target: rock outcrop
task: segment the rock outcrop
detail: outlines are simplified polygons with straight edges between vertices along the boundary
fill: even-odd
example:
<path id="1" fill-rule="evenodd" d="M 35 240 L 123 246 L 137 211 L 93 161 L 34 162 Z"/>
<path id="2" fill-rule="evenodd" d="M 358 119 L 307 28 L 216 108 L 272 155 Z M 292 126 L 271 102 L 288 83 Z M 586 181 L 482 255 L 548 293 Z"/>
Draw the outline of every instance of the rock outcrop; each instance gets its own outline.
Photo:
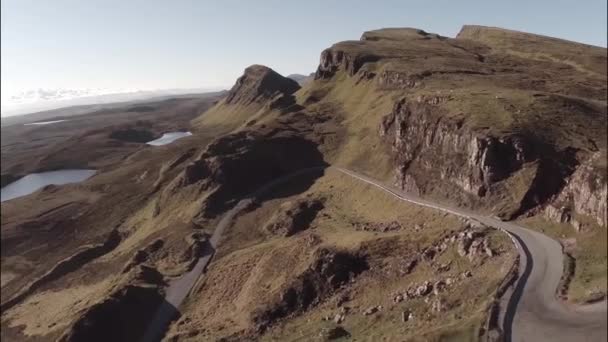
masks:
<path id="1" fill-rule="evenodd" d="M 330 48 L 323 51 L 321 55 L 319 66 L 315 74 L 315 79 L 331 78 L 338 70 L 344 70 L 348 75 L 353 76 L 358 72 L 365 63 L 376 61 L 380 59 L 380 57 L 373 54 L 359 53 L 354 54 L 347 51 L 334 48 Z"/>
<path id="2" fill-rule="evenodd" d="M 143 248 L 137 250 L 129 262 L 124 266 L 122 273 L 126 273 L 130 271 L 134 267 L 143 263 L 149 260 L 149 258 L 160 250 L 161 250 L 164 244 L 164 240 L 158 239 Z"/>
<path id="3" fill-rule="evenodd" d="M 320 249 L 315 252 L 315 260 L 309 268 L 304 273 L 300 274 L 290 286 L 282 292 L 281 296 L 273 303 L 255 313 L 253 319 L 259 331 L 263 331 L 277 320 L 292 314 L 303 311 L 317 304 L 341 286 L 349 281 L 369 267 L 364 256 L 326 249 Z"/>
<path id="4" fill-rule="evenodd" d="M 453 183 L 464 190 L 477 196 L 484 196 L 490 186 L 494 183 L 508 177 L 511 173 L 520 169 L 524 162 L 531 161 L 536 154 L 532 146 L 524 136 L 513 136 L 501 138 L 489 136 L 480 136 L 472 132 L 468 132 L 459 127 L 459 121 L 443 118 L 440 109 L 432 107 L 441 100 L 439 98 L 423 99 L 410 103 L 405 100 L 397 102 L 392 112 L 384 118 L 380 127 L 380 136 L 391 136 L 393 150 L 396 154 L 397 171 L 396 184 L 405 189 L 405 174 L 413 162 L 420 162 L 429 168 L 440 167 L 440 178 Z M 442 158 L 445 166 L 441 167 L 437 161 L 432 161 L 433 158 Z M 450 155 L 449 165 L 443 157 Z"/>
<path id="5" fill-rule="evenodd" d="M 606 134 L 605 49 L 521 32 L 466 25 L 456 39 L 441 36 L 410 28 L 392 28 L 365 32 L 359 41 L 347 41 L 335 44 L 322 52 L 315 78 L 323 84 L 334 82 L 338 90 L 349 78 L 365 92 L 373 90 L 378 102 L 391 97 L 394 108 L 380 121 L 379 135 L 390 144 L 393 154 L 393 170 L 396 185 L 411 193 L 447 197 L 465 205 L 489 207 L 498 216 L 508 219 L 537 212 L 558 195 L 580 162 L 586 160 L 589 154 L 605 147 Z M 598 216 L 600 196 L 591 194 L 582 187 L 577 211 L 589 213 L 601 222 L 606 220 Z M 548 58 L 541 58 L 535 53 L 541 45 Z M 577 48 L 585 52 L 585 58 L 577 52 Z M 573 84 L 572 79 L 582 80 Z"/>
<path id="6" fill-rule="evenodd" d="M 438 184 L 446 183 L 471 195 L 474 200 L 503 191 L 500 183 L 523 169 L 526 164 L 536 170 L 520 188 L 506 190 L 519 190 L 522 199 L 511 212 L 497 213 L 509 217 L 520 214 L 543 203 L 560 191 L 564 184 L 567 176 L 572 173 L 576 164 L 575 153 L 573 149 L 557 150 L 552 146 L 527 135 L 515 134 L 496 136 L 476 132 L 463 128 L 461 118 L 449 118 L 436 104 L 442 102 L 442 98 L 433 97 L 409 102 L 404 99 L 396 103 L 392 112 L 383 119 L 379 128 L 379 134 L 390 140 L 395 160 L 395 184 L 404 190 L 424 193 L 435 190 Z"/>
<path id="7" fill-rule="evenodd" d="M 281 206 L 281 210 L 270 218 L 270 219 L 265 225 L 265 230 L 275 234 L 279 234 L 285 236 L 290 236 L 307 229 L 320 211 L 324 208 L 323 199 L 315 199 L 303 198 L 295 201 L 286 203 Z"/>
<path id="8" fill-rule="evenodd" d="M 225 100 L 226 104 L 236 104 L 247 105 L 253 102 L 263 103 L 278 96 L 289 96 L 298 90 L 300 87 L 296 81 L 282 76 L 266 66 L 258 65 L 252 65 L 245 69 L 244 74 L 238 78 L 235 84 L 229 92 Z"/>
<path id="9" fill-rule="evenodd" d="M 211 217 L 227 209 L 231 201 L 238 197 L 252 193 L 265 184 L 276 180 L 293 172 L 311 167 L 322 167 L 326 164 L 315 143 L 299 136 L 287 134 L 283 137 L 267 136 L 254 132 L 240 132 L 225 136 L 208 145 L 205 151 L 195 160 L 186 165 L 184 169 L 168 186 L 165 190 L 165 198 L 169 201 L 172 194 L 185 187 L 193 188 L 199 191 L 209 190 L 213 191 L 202 209 L 202 216 Z"/>
<path id="10" fill-rule="evenodd" d="M 583 215 L 589 217 L 600 226 L 607 226 L 607 220 L 608 186 L 606 169 L 605 164 L 606 157 L 605 150 L 594 154 L 585 162 L 579 166 L 569 179 L 567 184 L 551 203 L 547 205 L 544 212 L 546 217 L 557 222 L 566 223 L 570 223 L 578 230 L 582 230 L 582 222 L 574 216 Z M 604 166 L 600 165 L 604 162 Z"/>

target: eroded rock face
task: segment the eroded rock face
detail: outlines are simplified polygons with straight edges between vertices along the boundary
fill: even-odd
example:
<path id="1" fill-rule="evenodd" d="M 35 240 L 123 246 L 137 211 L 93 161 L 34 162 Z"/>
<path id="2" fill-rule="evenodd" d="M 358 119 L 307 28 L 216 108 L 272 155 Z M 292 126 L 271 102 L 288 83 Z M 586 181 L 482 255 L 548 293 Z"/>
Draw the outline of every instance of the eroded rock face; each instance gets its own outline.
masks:
<path id="1" fill-rule="evenodd" d="M 152 243 L 141 249 L 137 250 L 129 262 L 124 266 L 122 273 L 128 273 L 132 268 L 145 262 L 148 260 L 150 256 L 159 251 L 163 247 L 164 243 L 164 239 L 157 239 Z"/>
<path id="2" fill-rule="evenodd" d="M 581 224 L 578 220 L 574 219 L 573 214 L 584 215 L 589 216 L 601 226 L 607 226 L 607 218 L 608 186 L 606 169 L 598 166 L 606 156 L 601 151 L 595 153 L 585 162 L 579 166 L 569 179 L 567 184 L 551 204 L 546 206 L 544 212 L 545 216 L 554 221 L 564 223 L 571 223 L 577 230 L 581 230 Z"/>
<path id="3" fill-rule="evenodd" d="M 206 249 L 208 254 L 208 252 L 212 248 L 208 246 L 209 235 L 202 233 L 196 232 L 191 234 L 186 237 L 187 248 L 183 251 L 179 259 L 180 263 L 185 263 L 188 270 L 190 270 L 195 266 L 199 259 L 199 258 L 203 256 Z"/>
<path id="4" fill-rule="evenodd" d="M 411 74 L 403 72 L 385 70 L 379 75 L 378 80 L 379 87 L 382 89 L 405 89 L 419 87 L 422 83 L 422 76 L 417 74 Z"/>
<path id="5" fill-rule="evenodd" d="M 483 197 L 491 184 L 507 177 L 513 172 L 521 168 L 522 164 L 533 159 L 535 154 L 527 140 L 519 135 L 505 138 L 497 138 L 489 136 L 477 136 L 460 128 L 458 121 L 444 119 L 434 112 L 433 105 L 445 100 L 438 98 L 430 98 L 410 103 L 403 100 L 397 102 L 392 112 L 383 119 L 380 128 L 380 135 L 385 136 L 390 135 L 392 139 L 392 148 L 397 160 L 396 181 L 397 185 L 404 189 L 410 187 L 419 188 L 415 180 L 406 174 L 410 164 L 416 161 L 424 162 L 426 168 L 439 168 L 441 179 L 453 183 L 468 192 Z M 445 163 L 439 163 L 439 158 L 452 158 L 453 167 Z"/>
<path id="6" fill-rule="evenodd" d="M 278 95 L 290 95 L 296 92 L 300 87 L 296 81 L 282 76 L 270 68 L 260 65 L 253 65 L 245 69 L 244 75 L 238 78 L 225 100 L 227 104 L 234 104 L 238 103 L 244 105 L 254 102 L 262 102 L 269 100 Z"/>
<path id="7" fill-rule="evenodd" d="M 206 150 L 195 160 L 190 163 L 168 186 L 165 190 L 164 201 L 170 201 L 171 195 L 186 187 L 199 191 L 206 190 L 214 191 L 205 202 L 201 215 L 207 218 L 212 217 L 230 208 L 230 202 L 242 196 L 250 194 L 264 185 L 296 171 L 313 167 L 322 167 L 326 165 L 322 155 L 314 142 L 298 136 L 286 134 L 280 137 L 268 137 L 252 132 L 239 132 L 222 137 L 207 146 Z"/>
<path id="8" fill-rule="evenodd" d="M 323 51 L 320 58 L 320 63 L 315 74 L 315 79 L 323 79 L 330 78 L 340 69 L 345 71 L 350 76 L 355 75 L 365 63 L 376 61 L 380 58 L 372 54 L 351 54 L 342 50 L 329 48 Z"/>
<path id="9" fill-rule="evenodd" d="M 563 187 L 565 177 L 571 173 L 576 162 L 574 150 L 554 151 L 550 145 L 544 144 L 527 135 L 512 134 L 498 137 L 468 130 L 463 125 L 461 118 L 448 116 L 436 105 L 450 100 L 449 96 L 420 97 L 413 101 L 401 100 L 396 103 L 391 113 L 384 117 L 379 126 L 379 134 L 390 142 L 395 160 L 395 184 L 403 190 L 416 193 L 422 193 L 439 188 L 443 185 L 449 185 L 456 191 L 463 190 L 474 198 L 479 199 L 486 196 L 497 183 L 507 179 L 521 170 L 526 163 L 537 163 L 536 173 L 530 181 L 528 188 L 522 189 L 524 193 L 519 208 L 507 215 L 518 215 L 545 202 Z"/>

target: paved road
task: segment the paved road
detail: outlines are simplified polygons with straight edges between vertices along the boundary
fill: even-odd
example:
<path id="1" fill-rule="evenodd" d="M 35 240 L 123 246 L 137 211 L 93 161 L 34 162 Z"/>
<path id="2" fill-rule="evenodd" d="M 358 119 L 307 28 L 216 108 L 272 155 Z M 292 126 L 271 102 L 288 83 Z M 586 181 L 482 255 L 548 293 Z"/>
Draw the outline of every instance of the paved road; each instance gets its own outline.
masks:
<path id="1" fill-rule="evenodd" d="M 607 341 L 607 308 L 606 301 L 584 306 L 570 306 L 556 298 L 556 291 L 563 271 L 563 253 L 559 243 L 545 235 L 508 222 L 502 221 L 463 210 L 427 201 L 384 185 L 380 182 L 346 169 L 335 168 L 339 171 L 378 187 L 402 200 L 447 212 L 456 215 L 476 220 L 488 226 L 504 230 L 510 234 L 520 253 L 520 275 L 515 287 L 511 294 L 503 299 L 501 317 L 507 341 L 519 342 L 526 341 L 532 342 L 541 341 L 563 342 L 586 341 Z"/>
<path id="2" fill-rule="evenodd" d="M 224 231 L 232 222 L 235 216 L 255 202 L 256 198 L 271 188 L 298 176 L 316 171 L 324 169 L 326 167 L 312 167 L 297 171 L 265 184 L 254 192 L 238 202 L 235 206 L 224 214 L 218 223 L 204 251 L 194 267 L 188 272 L 179 278 L 171 282 L 167 288 L 165 296 L 165 302 L 161 305 L 151 323 L 142 340 L 144 342 L 155 342 L 161 340 L 165 333 L 167 326 L 178 314 L 178 308 L 191 291 L 198 286 L 199 280 L 204 271 L 215 253 L 219 241 Z"/>
<path id="3" fill-rule="evenodd" d="M 381 182 L 349 170 L 337 167 L 331 167 L 338 171 L 384 190 L 401 200 L 446 212 L 458 216 L 476 220 L 486 225 L 508 232 L 521 255 L 519 278 L 513 291 L 502 298 L 500 320 L 506 336 L 506 341 L 515 342 L 537 342 L 542 341 L 561 342 L 588 341 L 607 341 L 607 310 L 606 301 L 592 305 L 577 307 L 570 307 L 556 298 L 556 292 L 563 268 L 563 255 L 560 243 L 540 233 L 506 222 L 473 213 L 465 210 L 431 202 L 388 186 Z M 211 237 L 208 249 L 190 272 L 170 284 L 165 295 L 166 302 L 159 310 L 142 341 L 149 342 L 158 341 L 163 335 L 167 325 L 175 316 L 180 305 L 195 285 L 211 259 L 225 228 L 230 225 L 235 216 L 254 202 L 256 197 L 271 188 L 296 176 L 323 168 L 314 167 L 298 171 L 266 184 L 251 195 L 242 200 L 233 208 L 224 214 Z"/>

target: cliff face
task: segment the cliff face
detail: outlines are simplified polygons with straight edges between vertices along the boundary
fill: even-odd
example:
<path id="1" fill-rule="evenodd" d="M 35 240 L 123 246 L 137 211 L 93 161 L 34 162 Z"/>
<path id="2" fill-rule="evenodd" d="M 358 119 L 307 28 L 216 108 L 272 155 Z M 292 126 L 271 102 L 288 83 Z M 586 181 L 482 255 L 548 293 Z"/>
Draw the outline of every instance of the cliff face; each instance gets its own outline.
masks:
<path id="1" fill-rule="evenodd" d="M 463 118 L 447 118 L 437 105 L 442 99 L 435 97 L 419 98 L 412 102 L 402 100 L 397 102 L 392 112 L 384 117 L 380 125 L 379 134 L 390 141 L 395 160 L 395 184 L 405 190 L 421 193 L 437 192 L 435 188 L 442 183 L 458 191 L 470 194 L 473 201 L 494 201 L 496 197 L 509 190 L 517 196 L 508 209 L 494 211 L 500 216 L 511 218 L 543 204 L 553 196 L 557 194 L 564 185 L 566 177 L 573 172 L 576 164 L 573 150 L 556 151 L 554 147 L 537 140 L 532 136 L 513 134 L 498 136 L 479 133 L 463 128 Z M 520 189 L 507 189 L 509 179 L 515 177 L 525 167 L 532 169 L 526 176 Z"/>
<path id="2" fill-rule="evenodd" d="M 342 50 L 336 49 L 327 49 L 322 52 L 319 66 L 315 74 L 315 79 L 329 78 L 335 74 L 340 68 L 351 76 L 357 73 L 364 64 L 378 60 L 380 57 L 370 54 L 351 54 Z"/>
<path id="3" fill-rule="evenodd" d="M 570 223 L 578 230 L 584 229 L 584 224 L 581 220 L 576 218 L 575 215 L 584 215 L 590 217 L 594 220 L 601 226 L 607 226 L 607 219 L 608 187 L 606 169 L 605 165 L 601 165 L 602 161 L 605 161 L 606 156 L 605 151 L 595 153 L 573 173 L 569 179 L 567 184 L 551 203 L 546 207 L 544 212 L 546 217 L 556 221 Z"/>
<path id="4" fill-rule="evenodd" d="M 367 120 L 380 116 L 377 132 L 379 139 L 389 146 L 395 184 L 408 191 L 453 199 L 461 204 L 484 207 L 502 217 L 509 218 L 545 211 L 548 217 L 561 221 L 570 221 L 569 217 L 575 214 L 590 216 L 601 225 L 606 225 L 606 169 L 599 170 L 595 161 L 606 157 L 594 157 L 606 148 L 606 49 L 520 32 L 475 26 L 463 28 L 456 40 L 414 29 L 386 29 L 364 33 L 360 41 L 349 41 L 336 44 L 322 52 L 315 80 L 338 89 L 348 83 L 375 95 L 377 102 L 393 103 L 391 112 L 374 113 L 370 104 Z"/>
<path id="5" fill-rule="evenodd" d="M 322 52 L 313 80 L 301 90 L 295 81 L 283 77 L 266 67 L 255 65 L 247 68 L 221 104 L 204 115 L 223 117 L 227 115 L 222 106 L 235 106 L 246 121 L 246 128 L 257 133 L 246 136 L 258 138 L 237 141 L 247 145 L 233 154 L 223 151 L 216 156 L 209 150 L 206 159 L 187 169 L 182 182 L 198 178 L 194 174 L 209 174 L 219 184 L 240 183 L 236 180 L 225 182 L 213 175 L 232 173 L 225 169 L 234 162 L 235 169 L 250 167 L 248 154 L 257 155 L 256 143 L 274 141 L 279 134 L 291 134 L 314 144 L 328 161 L 365 171 L 377 177 L 391 174 L 395 185 L 405 190 L 454 201 L 459 205 L 481 208 L 507 219 L 543 212 L 561 222 L 579 214 L 590 216 L 601 225 L 605 225 L 605 180 L 596 182 L 598 170 L 591 156 L 606 149 L 606 77 L 599 62 L 606 62 L 606 49 L 535 35 L 493 28 L 465 27 L 457 38 L 449 38 L 415 29 L 387 29 L 365 32 L 360 40 L 337 43 Z M 272 173 L 277 163 L 258 156 L 269 169 L 252 172 L 252 176 Z M 333 123 L 335 130 L 326 133 L 313 118 Z M 263 121 L 264 112 L 279 108 L 282 114 Z M 339 136 L 336 125 L 342 129 L 346 136 Z M 586 56 L 574 56 L 580 48 Z"/>
<path id="6" fill-rule="evenodd" d="M 441 179 L 449 182 L 476 196 L 483 197 L 493 183 L 500 181 L 521 168 L 524 162 L 532 160 L 535 153 L 525 137 L 513 136 L 499 138 L 488 136 L 477 136 L 472 132 L 462 129 L 462 122 L 456 119 L 443 120 L 441 115 L 434 112 L 433 104 L 440 100 L 436 98 L 425 99 L 421 98 L 412 103 L 402 100 L 398 102 L 392 112 L 384 118 L 380 128 L 380 135 L 389 136 L 392 141 L 392 149 L 396 156 L 396 163 L 400 166 L 396 173 L 396 183 L 402 187 L 406 186 L 405 175 L 413 163 L 419 163 L 421 168 L 429 168 L 428 172 L 438 172 Z"/>

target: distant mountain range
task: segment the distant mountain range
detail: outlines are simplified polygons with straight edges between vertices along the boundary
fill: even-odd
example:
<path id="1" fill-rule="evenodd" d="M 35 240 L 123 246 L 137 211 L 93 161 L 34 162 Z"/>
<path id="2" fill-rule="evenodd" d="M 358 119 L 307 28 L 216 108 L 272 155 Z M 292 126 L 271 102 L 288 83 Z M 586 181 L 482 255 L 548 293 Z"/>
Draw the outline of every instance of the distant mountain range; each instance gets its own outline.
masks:
<path id="1" fill-rule="evenodd" d="M 20 92 L 2 98 L 1 113 L 2 117 L 24 114 L 66 107 L 83 105 L 100 104 L 131 101 L 144 100 L 162 96 L 202 93 L 220 90 L 220 88 L 184 88 L 180 89 L 133 90 L 83 89 L 34 89 Z"/>
<path id="2" fill-rule="evenodd" d="M 298 84 L 302 85 L 310 81 L 314 78 L 314 73 L 310 73 L 308 76 L 300 74 L 291 74 L 286 77 L 289 78 L 297 82 L 298 82 Z"/>

